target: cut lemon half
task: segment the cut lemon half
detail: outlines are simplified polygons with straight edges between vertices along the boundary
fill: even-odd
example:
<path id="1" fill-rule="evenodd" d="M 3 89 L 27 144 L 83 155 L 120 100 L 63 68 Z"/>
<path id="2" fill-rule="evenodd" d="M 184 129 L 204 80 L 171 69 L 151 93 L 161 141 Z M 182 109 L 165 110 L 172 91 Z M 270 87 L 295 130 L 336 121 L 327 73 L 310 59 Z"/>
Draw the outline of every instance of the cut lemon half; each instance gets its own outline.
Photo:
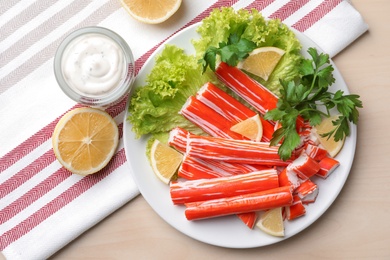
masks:
<path id="1" fill-rule="evenodd" d="M 279 48 L 275 47 L 263 47 L 255 49 L 251 52 L 247 58 L 242 61 L 238 63 L 237 67 L 253 74 L 262 78 L 263 78 L 266 82 L 273 71 L 283 55 L 284 55 L 285 51 Z"/>
<path id="2" fill-rule="evenodd" d="M 155 24 L 161 23 L 165 21 L 173 15 L 179 8 L 181 6 L 182 0 L 120 0 L 121 4 L 130 15 L 137 20 L 144 23 Z"/>
<path id="3" fill-rule="evenodd" d="M 111 116 L 104 111 L 94 108 L 85 107 L 72 110 L 67 113 L 60 119 L 55 128 L 52 137 L 52 144 L 55 155 L 59 162 L 67 169 L 73 173 L 81 175 L 87 175 L 95 173 L 105 167 L 111 159 L 115 152 L 118 145 L 119 132 L 117 125 Z"/>
<path id="4" fill-rule="evenodd" d="M 272 209 L 266 211 L 262 213 L 256 225 L 257 227 L 266 233 L 273 236 L 283 237 L 284 235 L 284 224 L 282 214 L 282 209 L 283 208 L 280 207 Z"/>
<path id="5" fill-rule="evenodd" d="M 153 171 L 160 180 L 166 184 L 168 184 L 176 172 L 182 161 L 183 155 L 171 147 L 166 144 L 162 143 L 156 139 L 153 143 L 151 149 L 150 159 Z"/>
<path id="6" fill-rule="evenodd" d="M 238 123 L 232 126 L 230 129 L 232 131 L 242 135 L 254 141 L 260 141 L 262 137 L 263 133 L 263 129 L 260 117 L 257 113 L 256 115 Z"/>
<path id="7" fill-rule="evenodd" d="M 345 140 L 345 138 L 336 142 L 334 139 L 334 135 L 333 135 L 328 138 L 328 136 L 326 137 L 322 137 L 321 135 L 329 132 L 333 130 L 335 126 L 333 125 L 332 121 L 333 121 L 337 120 L 340 115 L 335 115 L 333 116 L 324 118 L 320 124 L 314 127 L 315 132 L 321 144 L 327 151 L 331 157 L 335 157 L 341 150 L 344 144 Z"/>

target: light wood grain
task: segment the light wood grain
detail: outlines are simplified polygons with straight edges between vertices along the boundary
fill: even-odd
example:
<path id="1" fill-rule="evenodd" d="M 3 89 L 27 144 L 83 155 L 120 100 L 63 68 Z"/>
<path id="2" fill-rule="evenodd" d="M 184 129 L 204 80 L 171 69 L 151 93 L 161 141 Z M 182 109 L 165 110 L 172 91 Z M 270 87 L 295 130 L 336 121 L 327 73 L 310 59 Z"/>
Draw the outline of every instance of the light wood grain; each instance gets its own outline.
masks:
<path id="1" fill-rule="evenodd" d="M 353 0 L 352 2 L 370 26 L 369 32 L 365 34 L 345 50 L 333 59 L 348 85 L 351 92 L 359 94 L 364 104 L 360 117 L 358 128 L 358 139 L 355 160 L 348 180 L 337 200 L 321 218 L 307 229 L 295 236 L 281 243 L 261 248 L 240 250 L 215 247 L 194 240 L 181 233 L 163 221 L 151 208 L 140 195 L 136 198 L 88 231 L 54 255 L 53 259 L 195 259 L 201 258 L 208 259 L 280 259 L 293 258 L 306 259 L 310 258 L 329 259 L 390 259 L 390 223 L 389 219 L 390 209 L 390 173 L 387 165 L 390 153 L 390 140 L 387 134 L 390 130 L 390 53 L 389 0 Z"/>

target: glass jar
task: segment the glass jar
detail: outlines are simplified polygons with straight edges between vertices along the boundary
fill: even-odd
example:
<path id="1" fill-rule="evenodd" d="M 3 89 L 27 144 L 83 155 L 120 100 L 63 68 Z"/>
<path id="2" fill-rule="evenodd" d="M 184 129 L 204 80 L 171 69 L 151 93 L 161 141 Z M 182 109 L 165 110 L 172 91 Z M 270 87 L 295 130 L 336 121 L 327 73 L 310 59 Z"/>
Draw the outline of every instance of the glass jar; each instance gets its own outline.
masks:
<path id="1" fill-rule="evenodd" d="M 134 60 L 131 49 L 121 36 L 110 30 L 102 27 L 93 26 L 79 29 L 69 34 L 61 43 L 58 48 L 54 58 L 54 71 L 57 82 L 66 95 L 78 103 L 90 106 L 101 107 L 105 107 L 113 104 L 117 102 L 130 92 L 134 78 L 135 71 Z"/>

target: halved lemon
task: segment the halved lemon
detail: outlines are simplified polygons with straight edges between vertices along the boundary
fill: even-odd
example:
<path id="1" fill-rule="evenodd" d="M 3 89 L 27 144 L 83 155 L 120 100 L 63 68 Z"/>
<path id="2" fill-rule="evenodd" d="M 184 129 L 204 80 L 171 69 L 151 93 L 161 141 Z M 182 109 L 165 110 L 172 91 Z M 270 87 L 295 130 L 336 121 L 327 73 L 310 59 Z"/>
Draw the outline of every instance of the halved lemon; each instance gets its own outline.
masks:
<path id="1" fill-rule="evenodd" d="M 344 144 L 345 140 L 345 138 L 336 142 L 333 135 L 328 138 L 329 137 L 322 137 L 321 134 L 327 133 L 333 130 L 335 126 L 333 125 L 332 121 L 334 121 L 338 119 L 339 115 L 335 115 L 333 116 L 324 118 L 320 124 L 314 127 L 314 130 L 321 144 L 327 151 L 331 157 L 335 157 L 341 150 Z"/>
<path id="2" fill-rule="evenodd" d="M 257 227 L 266 233 L 273 236 L 283 237 L 284 235 L 284 225 L 282 213 L 282 209 L 283 208 L 280 207 L 272 209 L 266 211 L 262 213 L 256 225 Z"/>
<path id="3" fill-rule="evenodd" d="M 173 15 L 179 8 L 181 6 L 182 0 L 120 0 L 121 4 L 130 15 L 137 20 L 141 22 L 152 24 L 156 24 L 161 23 L 165 21 Z"/>
<path id="4" fill-rule="evenodd" d="M 176 172 L 182 161 L 183 155 L 168 145 L 163 143 L 156 139 L 152 144 L 150 156 L 152 168 L 154 172 L 159 179 L 166 184 L 168 184 Z"/>
<path id="5" fill-rule="evenodd" d="M 262 124 L 260 118 L 258 114 L 256 114 L 256 115 L 238 123 L 234 125 L 229 129 L 232 131 L 238 133 L 250 139 L 250 140 L 259 141 L 261 140 L 263 133 L 263 129 Z"/>
<path id="6" fill-rule="evenodd" d="M 95 173 L 105 167 L 111 159 L 115 152 L 118 145 L 119 133 L 117 125 L 111 116 L 104 111 L 96 108 L 83 107 L 72 110 L 67 113 L 60 119 L 55 128 L 52 137 L 52 144 L 55 155 L 59 162 L 67 169 L 73 173 L 81 175 L 87 175 Z"/>
<path id="7" fill-rule="evenodd" d="M 251 52 L 247 58 L 242 61 L 238 63 L 237 67 L 253 74 L 262 78 L 267 81 L 269 77 L 282 57 L 284 55 L 285 51 L 279 48 L 275 47 L 262 47 L 256 49 Z"/>

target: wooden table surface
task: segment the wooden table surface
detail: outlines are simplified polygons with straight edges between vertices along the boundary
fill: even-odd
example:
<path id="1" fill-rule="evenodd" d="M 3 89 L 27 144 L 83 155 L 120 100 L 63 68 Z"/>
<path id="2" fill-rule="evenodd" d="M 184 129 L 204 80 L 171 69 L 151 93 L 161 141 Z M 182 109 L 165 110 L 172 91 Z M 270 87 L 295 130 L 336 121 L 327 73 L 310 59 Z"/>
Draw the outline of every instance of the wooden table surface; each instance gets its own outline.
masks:
<path id="1" fill-rule="evenodd" d="M 78 238 L 54 255 L 54 259 L 197 259 L 201 257 L 205 259 L 270 259 L 305 258 L 352 259 L 361 258 L 390 259 L 390 195 L 390 172 L 386 166 L 390 151 L 390 138 L 385 135 L 390 129 L 390 47 L 390 30 L 389 23 L 390 0 L 352 0 L 353 4 L 362 15 L 369 26 L 369 31 L 333 59 L 336 65 L 341 72 L 351 92 L 360 95 L 364 106 L 360 111 L 360 120 L 358 126 L 358 138 L 355 159 L 350 175 L 338 198 L 322 217 L 304 231 L 280 243 L 255 249 L 229 249 L 212 246 L 195 240 L 179 232 L 160 218 L 140 195 Z"/>

